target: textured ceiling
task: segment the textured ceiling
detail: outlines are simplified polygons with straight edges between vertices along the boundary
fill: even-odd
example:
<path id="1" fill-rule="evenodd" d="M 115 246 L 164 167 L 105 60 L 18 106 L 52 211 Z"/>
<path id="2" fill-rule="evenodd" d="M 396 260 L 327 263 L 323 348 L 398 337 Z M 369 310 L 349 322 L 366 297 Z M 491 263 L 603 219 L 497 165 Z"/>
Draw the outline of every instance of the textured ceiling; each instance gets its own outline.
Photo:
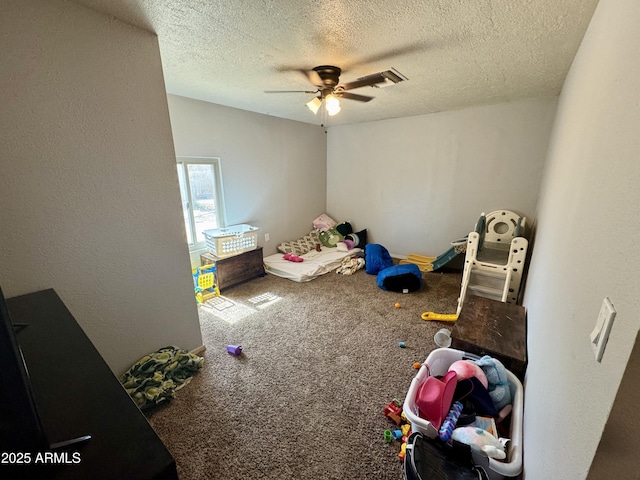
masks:
<path id="1" fill-rule="evenodd" d="M 264 90 L 315 90 L 301 70 L 320 65 L 335 65 L 342 68 L 341 82 L 349 82 L 366 75 L 394 68 L 409 80 L 384 88 L 362 87 L 351 92 L 376 97 L 368 103 L 342 99 L 342 112 L 328 120 L 327 125 L 355 123 L 435 112 L 538 96 L 557 95 L 594 10 L 598 0 L 281 0 L 232 0 L 224 2 L 208 0 L 74 0 L 79 3 L 158 34 L 167 91 L 174 94 L 298 121 L 319 124 L 323 122 L 322 114 L 314 115 L 305 105 L 313 96 L 303 93 L 268 94 Z"/>

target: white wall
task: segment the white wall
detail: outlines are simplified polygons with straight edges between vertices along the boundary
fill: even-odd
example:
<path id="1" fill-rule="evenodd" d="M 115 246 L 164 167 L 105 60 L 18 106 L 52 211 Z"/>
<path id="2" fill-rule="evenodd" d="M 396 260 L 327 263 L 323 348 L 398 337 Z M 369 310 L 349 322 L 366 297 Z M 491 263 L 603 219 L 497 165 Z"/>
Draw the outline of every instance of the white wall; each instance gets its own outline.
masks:
<path id="1" fill-rule="evenodd" d="M 637 272 L 640 256 L 636 245 L 640 226 L 640 137 L 637 130 L 640 122 L 640 31 L 637 27 L 640 16 L 640 3 L 635 0 L 601 0 L 568 75 L 560 98 L 541 189 L 536 240 L 524 301 L 528 311 L 528 329 L 529 367 L 526 381 L 524 435 L 526 479 L 585 479 L 623 375 L 640 326 L 640 277 Z M 602 363 L 596 363 L 588 340 L 604 297 L 609 297 L 618 311 Z M 626 438 L 617 438 L 621 449 Z"/>
<path id="2" fill-rule="evenodd" d="M 0 232 L 0 283 L 7 297 L 47 288 L 55 289 L 115 373 L 120 374 L 143 355 L 169 344 L 192 350 L 202 344 L 188 258 L 168 112 L 157 37 L 65 0 L 11 0 L 0 3 L 0 156 L 2 164 L 0 179 L 1 227 Z"/>
<path id="3" fill-rule="evenodd" d="M 259 227 L 258 244 L 264 247 L 264 255 L 275 253 L 277 244 L 309 234 L 314 218 L 324 212 L 326 200 L 326 135 L 321 127 L 218 105 L 169 94 L 169 108 L 176 154 L 182 156 L 220 157 L 223 180 L 228 225 L 246 223 Z M 269 233 L 271 239 L 265 243 L 264 233 Z"/>
<path id="4" fill-rule="evenodd" d="M 598 480 L 610 478 L 613 471 L 617 478 L 640 479 L 640 459 L 637 454 L 640 450 L 640 436 L 638 432 L 640 428 L 640 412 L 638 408 L 640 401 L 640 389 L 638 389 L 638 380 L 640 376 L 640 335 L 635 340 L 635 344 L 628 362 L 610 414 L 587 478 L 591 480 Z"/>
<path id="5" fill-rule="evenodd" d="M 529 217 L 534 214 L 539 184 L 556 104 L 556 98 L 540 98 L 510 103 L 353 125 L 330 127 L 328 135 L 327 211 L 337 220 L 351 220 L 356 229 L 367 228 L 370 242 L 383 244 L 390 252 L 399 255 L 414 253 L 437 256 L 450 246 L 450 242 L 465 236 L 472 231 L 480 213 L 501 209 L 509 209 Z"/>

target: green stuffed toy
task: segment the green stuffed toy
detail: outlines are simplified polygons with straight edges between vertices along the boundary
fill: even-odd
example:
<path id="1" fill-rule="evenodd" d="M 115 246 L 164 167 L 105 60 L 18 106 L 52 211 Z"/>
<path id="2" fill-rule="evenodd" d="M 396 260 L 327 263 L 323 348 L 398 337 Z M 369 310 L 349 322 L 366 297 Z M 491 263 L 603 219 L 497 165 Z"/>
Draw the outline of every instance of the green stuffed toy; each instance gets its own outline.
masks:
<path id="1" fill-rule="evenodd" d="M 332 248 L 336 247 L 338 243 L 344 240 L 344 237 L 340 234 L 336 228 L 330 228 L 325 231 L 320 233 L 319 237 L 320 241 L 325 247 Z"/>

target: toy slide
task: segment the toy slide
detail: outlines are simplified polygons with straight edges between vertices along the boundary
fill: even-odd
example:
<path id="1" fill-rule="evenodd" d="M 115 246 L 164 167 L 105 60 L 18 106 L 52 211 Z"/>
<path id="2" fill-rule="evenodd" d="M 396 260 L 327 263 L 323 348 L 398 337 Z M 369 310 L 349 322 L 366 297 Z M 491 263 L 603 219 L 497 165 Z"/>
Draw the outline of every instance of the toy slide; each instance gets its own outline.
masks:
<path id="1" fill-rule="evenodd" d="M 400 264 L 412 263 L 417 265 L 422 272 L 428 272 L 435 271 L 443 267 L 457 257 L 464 254 L 466 250 L 466 245 L 467 239 L 465 238 L 451 243 L 451 247 L 437 257 L 428 257 L 410 253 L 407 259 L 400 260 Z"/>
<path id="2" fill-rule="evenodd" d="M 417 265 L 421 272 L 428 272 L 433 271 L 433 263 L 437 257 L 428 257 L 416 254 L 411 254 L 405 259 L 399 260 L 399 264 L 413 264 Z"/>

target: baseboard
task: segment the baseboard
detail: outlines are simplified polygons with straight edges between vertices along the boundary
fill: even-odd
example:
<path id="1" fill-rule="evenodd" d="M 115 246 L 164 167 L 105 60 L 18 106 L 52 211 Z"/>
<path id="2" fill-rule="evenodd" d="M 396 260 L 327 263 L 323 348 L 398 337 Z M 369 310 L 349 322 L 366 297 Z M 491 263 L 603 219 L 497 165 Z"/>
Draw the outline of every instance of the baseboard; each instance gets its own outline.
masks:
<path id="1" fill-rule="evenodd" d="M 205 352 L 206 348 L 204 345 L 202 345 L 190 351 L 190 353 L 200 356 L 201 354 Z"/>

